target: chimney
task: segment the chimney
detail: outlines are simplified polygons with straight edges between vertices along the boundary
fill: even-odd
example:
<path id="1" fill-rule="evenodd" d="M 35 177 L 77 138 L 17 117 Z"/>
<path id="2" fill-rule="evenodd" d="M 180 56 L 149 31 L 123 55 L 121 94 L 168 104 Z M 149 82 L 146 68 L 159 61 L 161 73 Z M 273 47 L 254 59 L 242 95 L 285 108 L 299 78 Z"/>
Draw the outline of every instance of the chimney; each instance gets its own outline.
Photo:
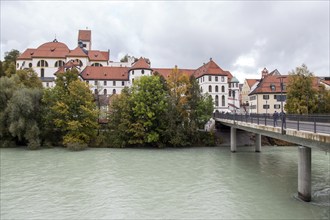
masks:
<path id="1" fill-rule="evenodd" d="M 262 78 L 265 78 L 268 74 L 268 70 L 265 68 L 264 68 L 261 73 L 262 73 Z"/>

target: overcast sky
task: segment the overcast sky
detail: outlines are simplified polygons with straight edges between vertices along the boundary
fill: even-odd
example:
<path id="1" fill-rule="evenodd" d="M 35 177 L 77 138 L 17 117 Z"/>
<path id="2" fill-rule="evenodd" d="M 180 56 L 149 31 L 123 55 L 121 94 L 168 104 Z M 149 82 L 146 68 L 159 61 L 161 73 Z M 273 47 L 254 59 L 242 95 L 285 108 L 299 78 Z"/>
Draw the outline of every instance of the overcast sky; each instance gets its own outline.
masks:
<path id="1" fill-rule="evenodd" d="M 220 1 L 142 1 L 136 2 L 128 1 L 1 1 L 1 60 L 3 60 L 4 53 L 13 49 L 17 49 L 22 52 L 27 48 L 36 48 L 42 44 L 53 40 L 56 36 L 58 41 L 65 43 L 71 50 L 77 46 L 78 29 L 92 29 L 92 48 L 98 50 L 110 50 L 110 57 L 111 61 L 117 61 L 126 54 L 132 55 L 136 57 L 146 57 L 150 59 L 152 67 L 164 67 L 171 68 L 176 65 L 180 68 L 197 68 L 208 61 L 211 57 L 223 70 L 228 70 L 238 78 L 242 84 L 244 78 L 260 78 L 260 72 L 265 67 L 271 71 L 277 68 L 283 75 L 305 63 L 314 74 L 320 76 L 330 76 L 329 69 L 329 28 L 329 1 Z"/>

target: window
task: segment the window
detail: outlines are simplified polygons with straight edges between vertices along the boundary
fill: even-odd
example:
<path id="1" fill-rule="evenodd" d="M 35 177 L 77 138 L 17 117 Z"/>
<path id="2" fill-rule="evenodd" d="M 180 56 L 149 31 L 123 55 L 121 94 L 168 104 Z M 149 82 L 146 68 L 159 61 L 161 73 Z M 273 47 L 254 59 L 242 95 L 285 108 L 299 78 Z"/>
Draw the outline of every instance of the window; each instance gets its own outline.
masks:
<path id="1" fill-rule="evenodd" d="M 104 95 L 107 95 L 107 89 L 104 89 Z"/>
<path id="2" fill-rule="evenodd" d="M 142 68 L 141 73 L 144 74 L 144 69 L 143 70 Z"/>
<path id="3" fill-rule="evenodd" d="M 98 94 L 98 90 L 96 89 L 94 89 L 94 94 Z"/>
<path id="4" fill-rule="evenodd" d="M 256 109 L 256 105 L 252 105 L 251 104 L 250 109 Z"/>
<path id="5" fill-rule="evenodd" d="M 222 90 L 221 88 L 222 92 L 225 92 L 225 86 L 222 86 Z"/>
<path id="6" fill-rule="evenodd" d="M 215 97 L 215 106 L 219 106 L 219 99 L 217 94 Z"/>
<path id="7" fill-rule="evenodd" d="M 225 97 L 226 96 L 222 95 L 222 106 L 225 106 Z"/>
<path id="8" fill-rule="evenodd" d="M 218 86 L 215 86 L 215 92 L 218 92 Z"/>
<path id="9" fill-rule="evenodd" d="M 255 100 L 256 100 L 256 96 L 250 96 L 250 101 Z"/>
<path id="10" fill-rule="evenodd" d="M 90 66 L 100 67 L 104 66 L 103 65 L 99 63 L 94 63 Z"/>
<path id="11" fill-rule="evenodd" d="M 203 88 L 201 86 L 200 88 L 201 92 L 203 92 Z"/>
<path id="12" fill-rule="evenodd" d="M 89 83 L 89 81 L 87 79 L 86 82 L 87 86 Z"/>
<path id="13" fill-rule="evenodd" d="M 32 63 L 29 63 L 29 68 L 32 68 Z"/>
<path id="14" fill-rule="evenodd" d="M 122 82 L 122 86 L 125 86 L 125 82 L 123 80 Z"/>
<path id="15" fill-rule="evenodd" d="M 224 76 L 221 77 L 221 82 L 224 82 Z"/>
<path id="16" fill-rule="evenodd" d="M 81 60 L 79 59 L 77 59 L 73 60 L 79 64 L 79 66 L 83 66 L 83 64 Z"/>
<path id="17" fill-rule="evenodd" d="M 48 62 L 44 60 L 40 60 L 39 62 L 38 60 L 37 67 L 48 67 Z"/>
<path id="18" fill-rule="evenodd" d="M 46 85 L 46 87 L 49 87 L 49 82 L 47 82 Z"/>
<path id="19" fill-rule="evenodd" d="M 230 89 L 229 93 L 229 97 L 231 97 L 231 93 L 232 91 Z"/>
<path id="20" fill-rule="evenodd" d="M 65 65 L 64 61 L 60 60 L 59 60 L 55 62 L 55 67 L 61 67 Z"/>
<path id="21" fill-rule="evenodd" d="M 105 79 L 104 81 L 104 86 L 108 85 L 107 84 L 107 81 Z"/>
<path id="22" fill-rule="evenodd" d="M 215 76 L 215 81 L 218 82 L 218 76 Z"/>
<path id="23" fill-rule="evenodd" d="M 270 87 L 271 91 L 276 91 L 276 87 L 275 84 L 271 84 Z"/>
<path id="24" fill-rule="evenodd" d="M 132 70 L 132 75 L 134 75 L 134 70 Z"/>
<path id="25" fill-rule="evenodd" d="M 208 76 L 208 81 L 212 81 L 212 76 Z"/>
<path id="26" fill-rule="evenodd" d="M 263 109 L 269 109 L 270 105 L 266 104 L 268 105 L 263 105 Z"/>
<path id="27" fill-rule="evenodd" d="M 209 92 L 212 92 L 212 86 L 210 84 L 209 88 Z"/>
<path id="28" fill-rule="evenodd" d="M 19 68 L 19 63 L 17 63 L 17 68 Z"/>
<path id="29" fill-rule="evenodd" d="M 116 86 L 116 81 L 113 81 L 113 86 Z"/>
<path id="30" fill-rule="evenodd" d="M 44 76 L 44 68 L 41 68 L 41 78 L 45 77 Z"/>
<path id="31" fill-rule="evenodd" d="M 280 104 L 275 104 L 274 107 L 274 109 L 280 109 Z"/>
<path id="32" fill-rule="evenodd" d="M 274 95 L 274 99 L 277 100 L 277 95 Z"/>
<path id="33" fill-rule="evenodd" d="M 113 89 L 113 94 L 116 94 L 116 89 Z"/>
<path id="34" fill-rule="evenodd" d="M 95 80 L 94 85 L 97 86 L 98 82 L 99 81 Z"/>
<path id="35" fill-rule="evenodd" d="M 269 95 L 263 95 L 263 99 L 266 100 L 270 99 L 269 98 Z"/>

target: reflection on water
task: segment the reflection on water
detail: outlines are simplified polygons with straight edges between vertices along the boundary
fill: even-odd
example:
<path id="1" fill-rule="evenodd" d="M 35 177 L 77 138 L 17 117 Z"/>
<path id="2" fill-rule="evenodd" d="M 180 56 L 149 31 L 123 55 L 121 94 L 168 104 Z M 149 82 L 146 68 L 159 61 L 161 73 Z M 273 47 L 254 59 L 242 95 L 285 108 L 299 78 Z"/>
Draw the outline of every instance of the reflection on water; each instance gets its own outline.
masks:
<path id="1" fill-rule="evenodd" d="M 312 153 L 312 177 L 313 197 L 311 203 L 302 202 L 295 198 L 297 187 L 297 171 L 298 151 L 296 147 L 264 147 L 261 153 L 255 153 L 253 147 L 238 148 L 238 153 L 230 153 L 229 148 L 206 148 L 165 149 L 91 149 L 80 152 L 70 152 L 61 148 L 33 151 L 18 149 L 1 149 L 1 219 L 222 219 L 329 219 L 330 195 L 329 155 L 314 149 Z"/>

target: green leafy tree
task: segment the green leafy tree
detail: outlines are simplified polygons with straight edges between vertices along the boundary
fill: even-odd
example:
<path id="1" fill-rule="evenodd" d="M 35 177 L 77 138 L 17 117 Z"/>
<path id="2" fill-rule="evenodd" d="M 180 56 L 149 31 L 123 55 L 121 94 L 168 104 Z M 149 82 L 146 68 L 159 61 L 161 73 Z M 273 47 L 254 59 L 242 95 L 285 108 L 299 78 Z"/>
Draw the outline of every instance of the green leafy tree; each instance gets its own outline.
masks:
<path id="1" fill-rule="evenodd" d="M 166 109 L 167 102 L 166 101 L 166 95 L 159 77 L 155 76 L 142 76 L 134 82 L 131 91 L 130 102 L 132 106 L 133 116 L 133 122 L 130 126 L 130 131 L 133 135 L 129 142 L 131 144 L 145 144 L 157 145 L 159 142 L 161 133 L 163 132 L 160 125 L 163 122 L 160 120 Z"/>
<path id="2" fill-rule="evenodd" d="M 0 129 L 1 145 L 4 146 L 13 145 L 14 140 L 22 143 L 27 144 L 30 149 L 37 149 L 40 145 L 41 117 L 41 112 L 43 107 L 41 103 L 42 91 L 41 82 L 33 71 L 21 70 L 20 73 L 10 77 L 0 77 Z"/>
<path id="3" fill-rule="evenodd" d="M 62 138 L 62 144 L 72 150 L 80 150 L 85 149 L 92 140 L 96 137 L 98 126 L 97 120 L 98 118 L 98 112 L 95 105 L 94 98 L 88 86 L 83 82 L 78 79 L 78 72 L 75 70 L 71 70 L 64 73 L 58 73 L 56 81 L 56 86 L 52 89 L 46 91 L 43 100 L 48 107 L 45 111 L 45 119 L 44 119 L 48 133 L 53 132 Z"/>
<path id="4" fill-rule="evenodd" d="M 313 86 L 313 79 L 314 77 L 312 73 L 308 70 L 307 66 L 303 64 L 301 67 L 296 67 L 296 70 L 289 73 L 290 74 L 287 89 L 287 99 L 285 109 L 289 114 L 311 114 L 317 112 L 317 93 Z"/>
<path id="5" fill-rule="evenodd" d="M 16 73 L 16 60 L 20 54 L 21 53 L 17 50 L 14 49 L 9 52 L 5 52 L 4 60 L 5 61 L 1 62 L 0 69 L 0 77 L 4 76 L 8 76 L 9 77 L 14 74 Z"/>

